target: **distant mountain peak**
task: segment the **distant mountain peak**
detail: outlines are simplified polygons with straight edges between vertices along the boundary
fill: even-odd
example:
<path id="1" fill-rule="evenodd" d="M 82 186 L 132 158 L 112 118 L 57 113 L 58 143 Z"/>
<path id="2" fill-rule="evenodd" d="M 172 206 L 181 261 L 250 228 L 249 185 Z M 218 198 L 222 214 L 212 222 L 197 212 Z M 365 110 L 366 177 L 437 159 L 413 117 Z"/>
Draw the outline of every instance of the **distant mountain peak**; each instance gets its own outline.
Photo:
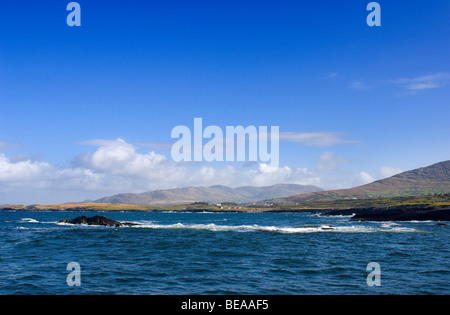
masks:
<path id="1" fill-rule="evenodd" d="M 186 187 L 163 190 L 159 190 L 151 191 L 139 194 L 129 193 L 124 193 L 102 198 L 95 201 L 97 203 L 118 203 L 131 204 L 154 205 L 162 205 L 188 203 L 201 201 L 204 202 L 217 203 L 224 202 L 249 203 L 256 202 L 264 199 L 279 198 L 304 193 L 308 193 L 322 191 L 320 187 L 309 185 L 285 184 L 277 184 L 279 185 L 265 186 L 261 187 L 247 186 L 233 188 L 221 185 L 216 185 L 209 187 Z"/>

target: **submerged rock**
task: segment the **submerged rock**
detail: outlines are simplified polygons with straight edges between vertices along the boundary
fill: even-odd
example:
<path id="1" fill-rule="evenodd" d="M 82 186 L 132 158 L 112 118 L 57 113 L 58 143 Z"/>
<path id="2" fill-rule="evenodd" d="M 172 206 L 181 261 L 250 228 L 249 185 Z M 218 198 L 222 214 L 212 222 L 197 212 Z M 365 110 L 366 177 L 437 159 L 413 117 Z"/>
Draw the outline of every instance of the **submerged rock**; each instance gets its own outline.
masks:
<path id="1" fill-rule="evenodd" d="M 96 215 L 97 216 L 90 217 L 82 216 L 72 219 L 65 219 L 58 221 L 59 223 L 80 224 L 94 225 L 107 226 L 119 227 L 126 226 L 131 226 L 140 225 L 136 223 L 116 221 L 105 217 Z"/>

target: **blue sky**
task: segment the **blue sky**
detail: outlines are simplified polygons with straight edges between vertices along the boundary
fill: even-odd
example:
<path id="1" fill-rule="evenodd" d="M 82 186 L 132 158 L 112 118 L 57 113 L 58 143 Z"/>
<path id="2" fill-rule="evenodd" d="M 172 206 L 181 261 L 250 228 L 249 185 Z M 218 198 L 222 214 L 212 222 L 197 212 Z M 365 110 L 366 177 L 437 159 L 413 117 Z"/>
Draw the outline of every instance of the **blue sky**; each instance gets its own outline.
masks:
<path id="1" fill-rule="evenodd" d="M 366 23 L 368 1 L 101 1 L 78 1 L 81 7 L 81 27 L 69 27 L 66 23 L 68 1 L 1 1 L 0 6 L 0 203 L 47 203 L 93 199 L 118 192 L 134 192 L 191 185 L 262 185 L 286 182 L 313 184 L 328 189 L 354 186 L 407 170 L 449 159 L 450 69 L 450 1 L 378 1 L 381 7 L 381 27 L 369 27 Z M 246 163 L 172 163 L 170 154 L 171 130 L 178 125 L 193 127 L 194 117 L 201 117 L 205 126 L 280 126 L 280 170 L 267 173 L 262 165 Z"/>

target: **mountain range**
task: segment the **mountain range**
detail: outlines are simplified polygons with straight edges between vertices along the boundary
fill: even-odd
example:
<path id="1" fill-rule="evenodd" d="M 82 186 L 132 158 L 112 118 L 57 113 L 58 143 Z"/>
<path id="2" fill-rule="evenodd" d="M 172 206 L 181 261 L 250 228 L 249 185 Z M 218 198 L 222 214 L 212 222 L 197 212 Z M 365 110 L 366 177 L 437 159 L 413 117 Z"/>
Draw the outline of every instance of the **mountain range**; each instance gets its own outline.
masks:
<path id="1" fill-rule="evenodd" d="M 221 203 L 221 202 L 250 203 L 265 201 L 264 203 L 289 204 L 344 199 L 362 199 L 407 196 L 417 196 L 431 194 L 450 193 L 450 161 L 444 161 L 433 165 L 404 172 L 391 177 L 353 188 L 326 191 L 316 186 L 308 185 L 282 184 L 260 187 L 245 186 L 234 188 L 219 185 L 208 187 L 190 187 L 162 190 L 157 190 L 138 194 L 134 193 L 124 193 L 102 198 L 95 201 L 97 203 L 111 203 L 153 205 L 168 205 L 198 202 Z"/>
<path id="2" fill-rule="evenodd" d="M 272 199 L 271 202 L 278 203 L 299 203 L 319 201 L 343 199 L 362 199 L 386 197 L 407 196 L 415 196 L 440 193 L 450 193 L 450 161 L 444 161 L 433 165 L 404 172 L 385 179 L 380 180 L 364 185 L 348 189 L 331 190 L 295 195 L 289 197 Z"/>
<path id="3" fill-rule="evenodd" d="M 277 185 L 258 187 L 246 186 L 234 188 L 219 185 L 208 187 L 190 187 L 162 190 L 157 190 L 138 194 L 134 193 L 124 193 L 106 197 L 93 201 L 99 203 L 115 203 L 128 204 L 151 205 L 166 205 L 199 202 L 219 203 L 222 202 L 247 203 L 252 203 L 266 199 L 277 198 L 307 193 L 322 191 L 322 189 L 316 186 L 308 185 L 284 184 L 277 184 Z"/>

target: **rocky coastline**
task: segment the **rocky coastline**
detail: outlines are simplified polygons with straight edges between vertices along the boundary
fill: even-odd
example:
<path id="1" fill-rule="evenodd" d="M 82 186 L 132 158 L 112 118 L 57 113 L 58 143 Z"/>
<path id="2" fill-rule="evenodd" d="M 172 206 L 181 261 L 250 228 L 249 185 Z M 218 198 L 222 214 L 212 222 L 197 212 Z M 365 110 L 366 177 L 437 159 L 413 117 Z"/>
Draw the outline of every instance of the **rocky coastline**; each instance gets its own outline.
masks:
<path id="1" fill-rule="evenodd" d="M 322 213 L 322 215 L 352 215 L 350 220 L 355 221 L 450 221 L 450 207 L 436 207 L 428 205 L 400 205 L 402 206 L 382 207 L 374 207 L 357 209 L 333 210 Z"/>

